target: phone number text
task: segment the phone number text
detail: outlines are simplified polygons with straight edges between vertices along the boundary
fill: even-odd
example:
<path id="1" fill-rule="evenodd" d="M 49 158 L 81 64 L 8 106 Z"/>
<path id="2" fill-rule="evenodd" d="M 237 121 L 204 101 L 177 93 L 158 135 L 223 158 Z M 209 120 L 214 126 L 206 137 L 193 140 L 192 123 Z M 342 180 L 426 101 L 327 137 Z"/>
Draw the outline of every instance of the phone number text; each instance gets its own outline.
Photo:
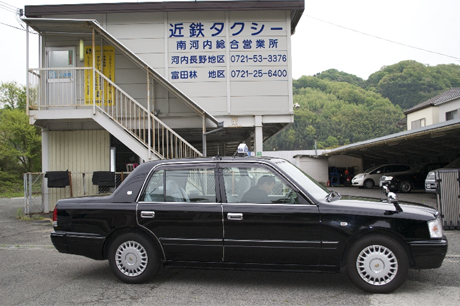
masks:
<path id="1" fill-rule="evenodd" d="M 280 62 L 287 62 L 287 55 L 279 54 L 272 54 L 264 56 L 259 54 L 258 56 L 257 54 L 251 55 L 247 55 L 233 54 L 235 55 L 231 55 L 230 60 L 233 63 L 260 63 L 267 62 L 271 63 Z"/>
<path id="2" fill-rule="evenodd" d="M 282 78 L 287 77 L 288 74 L 286 69 L 274 69 L 264 70 L 260 69 L 250 70 L 244 70 L 234 69 L 236 70 L 231 70 L 231 77 L 234 78 L 261 78 L 265 76 L 265 77 L 276 78 Z"/>

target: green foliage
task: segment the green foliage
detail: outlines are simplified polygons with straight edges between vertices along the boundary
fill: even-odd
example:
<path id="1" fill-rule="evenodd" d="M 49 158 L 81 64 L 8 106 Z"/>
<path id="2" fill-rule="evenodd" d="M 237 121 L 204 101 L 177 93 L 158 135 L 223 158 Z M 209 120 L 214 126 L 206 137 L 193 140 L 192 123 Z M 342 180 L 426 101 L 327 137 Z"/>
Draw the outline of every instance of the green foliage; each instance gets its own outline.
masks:
<path id="1" fill-rule="evenodd" d="M 2 108 L 0 111 L 0 182 L 0 194 L 3 196 L 15 196 L 23 194 L 23 172 L 36 172 L 41 171 L 41 134 L 38 128 L 29 124 L 29 119 L 25 112 L 25 101 L 26 91 L 24 86 L 18 85 L 14 82 L 0 84 L 0 101 Z"/>
<path id="2" fill-rule="evenodd" d="M 403 61 L 393 65 L 384 67 L 379 71 L 371 75 L 365 83 L 363 87 L 367 90 L 378 92 L 384 97 L 388 98 L 393 104 L 398 105 L 403 109 L 408 109 L 437 95 L 453 87 L 460 87 L 460 66 L 452 64 L 448 65 L 440 65 L 432 67 L 413 61 Z"/>
<path id="3" fill-rule="evenodd" d="M 2 109 L 0 115 L 0 161 L 4 161 L 0 165 L 7 170 L 15 169 L 15 172 L 32 172 L 40 170 L 41 156 L 41 139 L 40 132 L 38 128 L 29 124 L 28 116 L 26 115 L 24 111 L 17 109 Z"/>
<path id="4" fill-rule="evenodd" d="M 24 196 L 24 190 L 22 176 L 18 174 L 10 173 L 4 171 L 0 171 L 0 197 L 15 197 Z"/>
<path id="5" fill-rule="evenodd" d="M 324 71 L 315 75 L 314 76 L 320 79 L 325 80 L 340 82 L 345 82 L 354 85 L 358 86 L 363 87 L 365 83 L 364 80 L 354 75 L 350 74 L 334 69 L 331 69 Z"/>
<path id="6" fill-rule="evenodd" d="M 282 150 L 313 149 L 316 138 L 318 149 L 331 148 L 398 132 L 400 131 L 395 124 L 404 116 L 400 106 L 395 106 L 387 99 L 375 92 L 365 90 L 358 86 L 343 82 L 337 82 L 316 77 L 304 76 L 293 82 L 294 92 L 294 103 L 298 103 L 301 107 L 295 110 L 294 122 L 290 127 L 264 143 L 264 150 Z"/>
<path id="7" fill-rule="evenodd" d="M 25 221 L 29 221 L 30 219 L 30 217 L 25 215 L 22 209 L 23 208 L 18 208 L 17 211 L 16 217 L 18 220 Z"/>
<path id="8" fill-rule="evenodd" d="M 11 109 L 15 109 L 17 108 L 25 111 L 26 105 L 26 87 L 23 85 L 19 85 L 14 81 L 12 82 L 0 83 L 0 108 Z"/>
<path id="9" fill-rule="evenodd" d="M 460 87 L 460 66 L 454 64 L 431 67 L 412 61 L 403 61 L 396 64 L 384 67 L 373 74 L 365 81 L 358 77 L 335 69 L 330 69 L 314 76 L 305 76 L 293 81 L 294 102 L 300 105 L 300 109 L 295 109 L 294 122 L 290 127 L 265 142 L 264 150 L 280 150 L 313 149 L 316 139 L 318 149 L 331 148 L 383 136 L 401 131 L 395 124 L 404 117 L 402 109 L 408 109 L 437 95 L 453 87 Z"/>

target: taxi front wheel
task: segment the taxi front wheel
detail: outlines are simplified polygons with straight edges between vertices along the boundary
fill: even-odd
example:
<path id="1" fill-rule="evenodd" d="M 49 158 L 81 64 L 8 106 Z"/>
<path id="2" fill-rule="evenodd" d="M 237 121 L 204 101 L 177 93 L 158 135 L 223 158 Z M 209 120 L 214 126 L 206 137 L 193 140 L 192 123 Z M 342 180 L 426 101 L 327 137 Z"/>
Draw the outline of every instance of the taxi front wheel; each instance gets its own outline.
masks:
<path id="1" fill-rule="evenodd" d="M 374 235 L 364 237 L 352 245 L 348 254 L 347 263 L 347 272 L 353 283 L 366 292 L 377 293 L 388 293 L 393 291 L 400 287 L 405 280 L 409 266 L 408 257 L 405 250 L 398 242 L 391 238 L 381 235 Z"/>

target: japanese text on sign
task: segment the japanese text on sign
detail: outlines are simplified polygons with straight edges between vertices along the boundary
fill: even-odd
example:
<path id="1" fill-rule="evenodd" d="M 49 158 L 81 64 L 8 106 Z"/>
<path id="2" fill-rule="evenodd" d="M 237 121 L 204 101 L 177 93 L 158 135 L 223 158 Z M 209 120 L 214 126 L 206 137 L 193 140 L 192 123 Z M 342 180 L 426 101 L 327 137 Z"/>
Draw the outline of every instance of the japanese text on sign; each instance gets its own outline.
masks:
<path id="1" fill-rule="evenodd" d="M 97 76 L 94 85 L 93 82 L 93 74 L 91 70 L 85 70 L 85 104 L 93 104 L 93 91 L 95 87 L 96 104 L 100 106 L 102 102 L 105 105 L 113 105 L 112 97 L 115 90 L 105 82 L 101 83 L 101 79 Z M 102 58 L 101 55 L 101 47 L 96 46 L 95 59 L 96 59 L 95 68 L 102 72 L 106 77 L 112 81 L 115 81 L 115 48 L 111 46 L 103 46 Z M 93 67 L 92 47 L 85 47 L 85 56 L 84 61 L 85 67 Z"/>
<path id="2" fill-rule="evenodd" d="M 191 37 L 189 38 L 198 37 L 212 37 L 219 36 L 226 33 L 224 31 L 225 25 L 223 22 L 215 22 L 211 25 L 206 25 L 201 22 L 191 23 L 186 27 L 183 22 L 169 23 L 169 37 Z M 265 23 L 249 22 L 234 22 L 230 27 L 229 35 L 232 36 L 246 35 L 257 36 L 263 34 L 273 35 L 277 32 L 283 31 L 283 27 L 276 26 L 265 28 Z"/>
<path id="3" fill-rule="evenodd" d="M 243 78 L 259 78 L 270 79 L 287 77 L 288 56 L 285 23 L 279 22 L 245 22 L 236 21 L 227 23 L 221 22 L 168 22 L 169 54 L 169 65 L 174 68 L 169 70 L 169 78 L 174 81 L 221 80 L 228 78 L 236 79 Z M 280 67 L 275 69 L 268 69 L 273 66 Z M 199 69 L 200 66 L 208 69 Z M 259 67 L 254 69 L 255 65 Z M 229 66 L 233 68 L 228 70 Z"/>

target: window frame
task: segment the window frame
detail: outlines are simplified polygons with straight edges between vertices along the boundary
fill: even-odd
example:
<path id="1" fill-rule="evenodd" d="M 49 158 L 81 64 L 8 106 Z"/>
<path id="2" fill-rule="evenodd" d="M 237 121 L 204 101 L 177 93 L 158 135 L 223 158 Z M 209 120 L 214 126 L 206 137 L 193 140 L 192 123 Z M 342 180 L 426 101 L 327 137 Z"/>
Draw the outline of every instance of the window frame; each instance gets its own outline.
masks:
<path id="1" fill-rule="evenodd" d="M 458 109 L 456 109 L 446 112 L 445 113 L 445 119 L 446 121 L 453 120 L 460 118 L 459 116 L 459 112 Z M 450 117 L 452 118 L 447 118 Z"/>
<path id="2" fill-rule="evenodd" d="M 414 129 L 424 127 L 426 126 L 426 118 L 419 118 L 421 119 L 413 120 L 411 123 L 411 129 Z"/>
<path id="3" fill-rule="evenodd" d="M 230 163 L 219 163 L 219 183 L 221 186 L 220 190 L 221 190 L 222 203 L 229 204 L 240 204 L 240 202 L 229 202 L 228 200 L 223 171 L 227 168 L 255 168 L 257 167 L 265 169 L 273 175 L 289 188 L 295 192 L 297 196 L 297 203 L 249 203 L 256 205 L 275 205 L 279 204 L 284 205 L 311 205 L 311 203 L 305 199 L 303 193 L 297 187 L 292 184 L 287 180 L 282 172 L 278 171 L 278 169 L 269 164 L 261 163 L 253 163 L 235 162 Z"/>
<path id="4" fill-rule="evenodd" d="M 191 203 L 196 204 L 217 203 L 221 203 L 220 198 L 220 191 L 217 185 L 218 184 L 217 175 L 217 165 L 214 163 L 205 162 L 193 163 L 164 163 L 156 165 L 152 168 L 146 177 L 138 197 L 136 200 L 136 203 L 142 202 L 147 203 Z M 165 171 L 165 174 L 163 176 L 163 187 L 167 179 L 167 171 L 180 171 L 196 169 L 206 169 L 212 169 L 214 173 L 213 173 L 212 177 L 214 178 L 214 189 L 215 197 L 216 201 L 206 202 L 180 202 L 182 201 L 177 202 L 165 201 L 165 193 L 163 190 L 163 201 L 143 201 L 147 189 L 151 179 L 157 173 L 161 171 Z"/>

